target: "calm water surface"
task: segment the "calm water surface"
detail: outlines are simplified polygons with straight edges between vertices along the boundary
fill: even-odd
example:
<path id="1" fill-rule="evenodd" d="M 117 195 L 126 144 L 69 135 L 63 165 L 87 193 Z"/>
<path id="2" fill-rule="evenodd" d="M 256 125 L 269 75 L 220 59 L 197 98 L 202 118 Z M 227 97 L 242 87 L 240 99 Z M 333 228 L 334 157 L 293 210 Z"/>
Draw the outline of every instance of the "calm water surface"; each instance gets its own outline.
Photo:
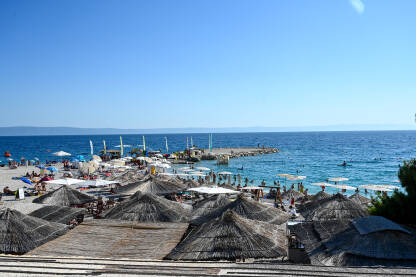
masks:
<path id="1" fill-rule="evenodd" d="M 229 166 L 216 166 L 214 161 L 204 161 L 199 164 L 217 170 L 223 170 L 230 171 L 236 174 L 240 173 L 243 178 L 247 177 L 251 180 L 255 180 L 254 185 L 259 185 L 263 178 L 269 185 L 275 180 L 278 173 L 285 173 L 303 175 L 308 176 L 304 182 L 311 192 L 319 191 L 319 187 L 307 186 L 311 183 L 325 181 L 326 178 L 337 177 L 346 177 L 350 179 L 346 184 L 356 186 L 363 184 L 395 184 L 399 164 L 404 160 L 416 157 L 416 131 L 364 131 L 360 132 L 304 132 L 282 133 L 233 133 L 213 134 L 213 147 L 254 147 L 258 144 L 280 148 L 280 153 L 250 157 L 244 157 L 231 160 Z M 96 153 L 104 147 L 102 141 L 106 140 L 108 149 L 120 144 L 119 135 L 95 135 L 93 136 L 44 136 L 22 137 L 0 137 L 0 153 L 7 151 L 11 152 L 15 160 L 24 157 L 29 160 L 37 157 L 42 160 L 57 160 L 51 153 L 61 150 L 77 155 L 81 154 L 88 155 L 90 151 L 89 140 L 93 141 Z M 165 151 L 165 137 L 168 138 L 170 152 L 186 149 L 186 138 L 192 136 L 194 144 L 200 147 L 208 148 L 208 134 L 161 134 L 159 135 L 145 135 L 147 149 L 160 150 Z M 123 135 L 123 143 L 135 146 L 142 143 L 142 135 Z M 352 165 L 345 167 L 337 166 L 345 160 Z M 6 162 L 5 158 L 1 157 L 0 161 Z M 244 166 L 244 171 L 237 170 Z"/>

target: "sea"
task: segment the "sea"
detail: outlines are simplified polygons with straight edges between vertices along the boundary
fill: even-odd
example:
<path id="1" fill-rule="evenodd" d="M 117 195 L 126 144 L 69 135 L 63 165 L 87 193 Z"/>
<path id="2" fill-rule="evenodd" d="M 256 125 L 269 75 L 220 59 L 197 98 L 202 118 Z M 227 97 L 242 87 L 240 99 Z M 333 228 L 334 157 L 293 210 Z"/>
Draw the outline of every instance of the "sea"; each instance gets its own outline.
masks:
<path id="1" fill-rule="evenodd" d="M 310 193 L 318 192 L 321 188 L 309 185 L 318 182 L 325 182 L 327 178 L 340 177 L 345 177 L 349 179 L 345 184 L 355 187 L 366 184 L 387 184 L 400 186 L 397 175 L 399 167 L 404 161 L 416 157 L 416 131 L 347 131 L 343 132 L 309 132 L 243 133 L 212 133 L 213 148 L 226 147 L 253 147 L 262 146 L 279 148 L 279 153 L 231 159 L 229 165 L 216 166 L 215 161 L 201 161 L 198 166 L 208 167 L 216 171 L 228 171 L 253 181 L 252 185 L 259 185 L 263 179 L 269 185 L 278 180 L 283 184 L 291 185 L 284 179 L 278 178 L 277 174 L 283 173 L 307 176 L 303 183 Z M 143 144 L 143 135 L 79 135 L 67 136 L 6 136 L 0 137 L 0 153 L 7 151 L 11 153 L 13 159 L 19 160 L 23 157 L 30 160 L 37 158 L 42 161 L 49 160 L 60 160 L 51 153 L 62 150 L 75 155 L 90 155 L 90 139 L 93 144 L 93 150 L 95 154 L 103 149 L 103 141 L 106 141 L 107 149 L 113 149 L 120 144 L 120 136 L 124 145 L 130 145 L 136 147 Z M 209 134 L 145 134 L 146 150 L 160 150 L 166 154 L 166 137 L 168 142 L 168 152 L 183 151 L 192 140 L 193 144 L 202 148 L 208 148 L 209 140 Z M 327 192 L 335 192 L 338 190 L 328 187 Z M 343 161 L 348 163 L 347 167 L 339 166 Z M 6 158 L 0 157 L 1 163 L 7 163 Z M 124 148 L 127 154 L 131 148 Z M 348 191 L 349 195 L 355 191 Z"/>

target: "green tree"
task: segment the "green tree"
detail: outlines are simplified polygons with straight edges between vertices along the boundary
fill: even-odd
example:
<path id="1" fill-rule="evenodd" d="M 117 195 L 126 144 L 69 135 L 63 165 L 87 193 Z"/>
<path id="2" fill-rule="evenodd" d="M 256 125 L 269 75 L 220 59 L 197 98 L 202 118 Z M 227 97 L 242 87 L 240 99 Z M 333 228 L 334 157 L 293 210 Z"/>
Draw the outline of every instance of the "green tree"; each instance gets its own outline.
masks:
<path id="1" fill-rule="evenodd" d="M 405 189 L 406 193 L 395 190 L 391 196 L 385 195 L 387 194 L 378 193 L 376 197 L 372 199 L 373 206 L 370 210 L 371 215 L 376 215 L 383 216 L 391 220 L 399 223 L 416 224 L 416 160 L 414 159 L 408 161 L 404 161 L 403 165 L 400 168 L 398 174 L 402 187 Z"/>

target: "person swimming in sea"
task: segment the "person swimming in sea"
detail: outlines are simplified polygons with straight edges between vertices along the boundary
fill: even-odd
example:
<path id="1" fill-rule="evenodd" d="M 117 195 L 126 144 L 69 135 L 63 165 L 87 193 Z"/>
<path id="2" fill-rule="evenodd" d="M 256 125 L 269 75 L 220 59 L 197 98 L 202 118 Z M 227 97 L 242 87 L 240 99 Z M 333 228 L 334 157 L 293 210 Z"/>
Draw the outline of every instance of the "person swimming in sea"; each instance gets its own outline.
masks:
<path id="1" fill-rule="evenodd" d="M 342 166 L 346 167 L 347 165 L 347 161 L 346 163 L 345 159 L 341 165 Z"/>

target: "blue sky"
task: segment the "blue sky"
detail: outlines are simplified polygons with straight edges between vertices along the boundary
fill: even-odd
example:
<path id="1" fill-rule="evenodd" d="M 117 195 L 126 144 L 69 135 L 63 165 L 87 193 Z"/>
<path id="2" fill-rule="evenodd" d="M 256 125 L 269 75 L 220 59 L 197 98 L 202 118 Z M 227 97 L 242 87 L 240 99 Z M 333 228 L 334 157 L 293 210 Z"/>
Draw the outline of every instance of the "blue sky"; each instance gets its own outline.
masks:
<path id="1" fill-rule="evenodd" d="M 0 89 L 2 104 L 0 126 L 20 125 L 137 128 L 281 126 L 304 126 L 346 124 L 412 124 L 416 110 L 416 35 L 416 0 L 264 0 L 252 1 L 215 0 L 81 1 L 2 1 L 0 3 Z"/>

